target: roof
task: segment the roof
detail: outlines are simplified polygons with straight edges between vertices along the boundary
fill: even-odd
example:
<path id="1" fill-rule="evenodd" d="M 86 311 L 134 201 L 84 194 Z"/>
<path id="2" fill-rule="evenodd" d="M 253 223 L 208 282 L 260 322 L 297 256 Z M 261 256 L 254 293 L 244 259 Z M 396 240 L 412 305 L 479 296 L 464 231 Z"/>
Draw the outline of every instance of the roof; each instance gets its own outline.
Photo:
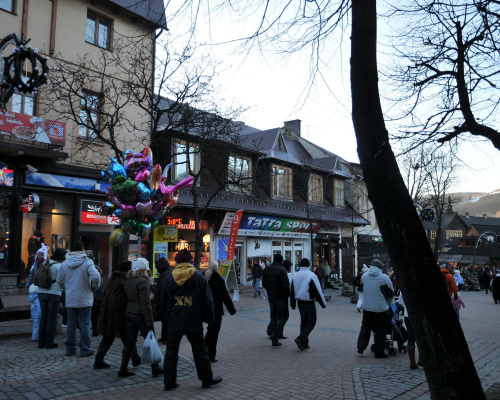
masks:
<path id="1" fill-rule="evenodd" d="M 157 28 L 168 29 L 165 14 L 165 8 L 163 0 L 143 0 L 139 1 L 135 0 L 107 0 L 110 2 L 122 8 L 148 22 Z"/>
<path id="2" fill-rule="evenodd" d="M 487 226 L 491 227 L 494 226 L 498 227 L 498 230 L 500 230 L 500 218 L 488 217 L 479 217 L 473 216 L 459 215 L 460 219 L 464 222 L 462 223 L 466 224 L 468 228 L 472 225 L 476 226 L 477 225 Z"/>

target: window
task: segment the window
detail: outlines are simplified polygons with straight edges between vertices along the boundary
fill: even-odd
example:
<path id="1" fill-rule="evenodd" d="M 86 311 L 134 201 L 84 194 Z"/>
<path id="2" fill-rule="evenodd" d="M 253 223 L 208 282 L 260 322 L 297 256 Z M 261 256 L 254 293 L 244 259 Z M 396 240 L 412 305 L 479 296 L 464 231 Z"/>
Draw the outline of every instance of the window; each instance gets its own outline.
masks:
<path id="1" fill-rule="evenodd" d="M 430 238 L 432 239 L 435 239 L 436 237 L 436 230 L 431 230 L 430 234 Z"/>
<path id="2" fill-rule="evenodd" d="M 99 111 L 101 104 L 100 96 L 89 92 L 82 92 L 80 105 L 81 107 L 80 112 L 80 116 L 79 137 L 87 139 L 95 139 L 97 136 L 96 131 L 99 130 Z"/>
<path id="3" fill-rule="evenodd" d="M 87 16 L 86 27 L 86 42 L 96 45 L 102 48 L 109 49 L 110 47 L 110 40 L 111 22 L 110 20 L 92 13 L 88 12 Z"/>
<path id="4" fill-rule="evenodd" d="M 340 180 L 334 180 L 334 204 L 335 206 L 344 207 L 344 181 Z"/>
<path id="5" fill-rule="evenodd" d="M 196 175 L 199 171 L 199 152 L 198 147 L 191 144 L 189 145 L 184 142 L 176 142 L 174 152 L 174 181 L 180 181 L 190 176 L 190 170 Z"/>
<path id="6" fill-rule="evenodd" d="M 228 169 L 228 178 L 231 183 L 228 185 L 230 190 L 241 190 L 245 188 L 251 189 L 251 180 L 249 179 L 251 176 L 251 159 L 237 156 L 229 156 Z"/>
<path id="7" fill-rule="evenodd" d="M 279 198 L 292 199 L 292 172 L 290 168 L 274 165 L 272 167 L 272 196 Z"/>
<path id="8" fill-rule="evenodd" d="M 447 230 L 446 233 L 446 239 L 449 240 L 451 238 L 455 237 L 459 238 L 462 237 L 462 231 L 460 230 Z"/>
<path id="9" fill-rule="evenodd" d="M 14 12 L 15 10 L 14 5 L 14 1 L 16 0 L 0 0 L 0 9 L 2 9 L 10 12 Z"/>
<path id="10" fill-rule="evenodd" d="M 12 112 L 24 114 L 33 116 L 35 108 L 35 98 L 33 94 L 29 93 L 30 94 L 18 93 L 14 93 L 12 96 Z M 29 79 L 27 77 L 23 77 L 23 81 L 25 82 Z"/>
<path id="11" fill-rule="evenodd" d="M 324 202 L 323 201 L 323 177 L 319 175 L 315 174 L 310 174 L 308 188 L 308 201 L 320 203 Z"/>

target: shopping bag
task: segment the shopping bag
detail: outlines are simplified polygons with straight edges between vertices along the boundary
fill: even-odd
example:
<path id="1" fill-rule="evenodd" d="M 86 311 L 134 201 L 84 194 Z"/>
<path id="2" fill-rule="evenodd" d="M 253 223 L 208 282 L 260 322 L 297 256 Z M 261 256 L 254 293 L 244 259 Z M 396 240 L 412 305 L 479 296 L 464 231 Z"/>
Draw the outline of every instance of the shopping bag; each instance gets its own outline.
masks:
<path id="1" fill-rule="evenodd" d="M 163 358 L 162 354 L 155 337 L 152 329 L 147 335 L 142 347 L 141 363 L 146 364 L 158 364 L 162 362 Z"/>
<path id="2" fill-rule="evenodd" d="M 233 301 L 239 301 L 239 292 L 238 290 L 234 290 L 233 295 Z"/>

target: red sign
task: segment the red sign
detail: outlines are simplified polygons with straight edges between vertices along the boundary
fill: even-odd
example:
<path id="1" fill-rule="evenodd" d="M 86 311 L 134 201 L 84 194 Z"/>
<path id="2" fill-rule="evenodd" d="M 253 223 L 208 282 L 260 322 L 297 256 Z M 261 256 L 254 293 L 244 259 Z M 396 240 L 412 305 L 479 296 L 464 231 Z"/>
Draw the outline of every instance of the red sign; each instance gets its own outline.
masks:
<path id="1" fill-rule="evenodd" d="M 80 221 L 83 223 L 93 224 L 114 225 L 120 225 L 121 221 L 120 219 L 114 215 L 102 215 L 102 205 L 100 201 L 82 200 L 81 205 L 81 212 Z"/>
<path id="2" fill-rule="evenodd" d="M 27 192 L 21 195 L 21 197 L 20 210 L 24 213 L 29 213 L 33 211 L 37 211 L 38 208 L 40 204 L 39 196 L 35 193 Z"/>
<path id="3" fill-rule="evenodd" d="M 65 124 L 61 122 L 44 119 L 39 117 L 21 114 L 7 111 L 5 112 L 0 111 L 0 134 L 21 139 L 43 143 L 54 144 L 64 146 L 65 142 Z"/>
<path id="4" fill-rule="evenodd" d="M 232 261 L 234 258 L 234 251 L 238 232 L 242 214 L 244 210 L 238 210 L 233 217 L 231 223 L 230 233 L 228 245 L 228 257 L 227 259 Z"/>

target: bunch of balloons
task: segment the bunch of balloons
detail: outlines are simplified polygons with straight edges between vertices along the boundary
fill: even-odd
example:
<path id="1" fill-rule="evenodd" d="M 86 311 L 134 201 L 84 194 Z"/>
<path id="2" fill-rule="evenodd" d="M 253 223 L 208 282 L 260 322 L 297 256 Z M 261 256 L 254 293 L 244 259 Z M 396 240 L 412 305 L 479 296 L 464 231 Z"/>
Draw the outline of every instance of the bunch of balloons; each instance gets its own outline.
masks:
<path id="1" fill-rule="evenodd" d="M 114 230 L 110 236 L 110 244 L 115 247 L 122 242 L 126 234 L 134 234 L 142 238 L 147 237 L 156 227 L 169 210 L 177 204 L 180 189 L 192 186 L 193 177 L 188 177 L 174 186 L 165 186 L 164 182 L 167 178 L 168 171 L 173 164 L 168 164 L 162 171 L 160 164 L 153 165 L 153 156 L 150 148 L 146 147 L 142 153 L 135 153 L 130 150 L 125 150 L 123 165 L 111 158 L 111 163 L 106 171 L 101 171 L 103 181 L 110 183 L 107 193 L 107 201 L 103 204 L 102 213 L 108 215 L 115 215 L 121 219 L 121 228 Z"/>

